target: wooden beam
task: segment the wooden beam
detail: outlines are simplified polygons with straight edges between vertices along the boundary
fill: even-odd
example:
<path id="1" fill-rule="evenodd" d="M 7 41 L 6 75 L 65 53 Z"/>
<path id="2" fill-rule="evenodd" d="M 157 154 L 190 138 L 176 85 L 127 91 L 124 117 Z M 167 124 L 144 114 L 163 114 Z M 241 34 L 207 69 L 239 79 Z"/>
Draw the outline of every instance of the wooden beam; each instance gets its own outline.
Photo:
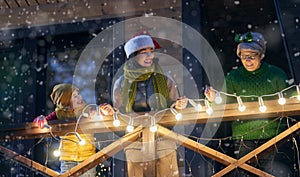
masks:
<path id="1" fill-rule="evenodd" d="M 271 117 L 291 116 L 296 115 L 300 115 L 300 102 L 294 98 L 289 98 L 284 106 L 279 105 L 276 100 L 263 101 L 267 107 L 267 112 L 261 113 L 258 109 L 258 102 L 252 102 L 244 103 L 247 108 L 243 113 L 237 110 L 238 105 L 234 103 L 225 105 L 217 105 L 213 106 L 214 112 L 212 115 L 208 115 L 204 110 L 198 112 L 192 107 L 178 111 L 182 113 L 184 119 L 177 121 L 172 113 L 168 110 L 161 113 L 162 118 L 157 123 L 163 126 L 171 126 L 202 123 L 213 122 L 230 121 L 239 119 L 242 120 L 259 119 Z M 35 123 L 27 123 L 23 124 L 8 126 L 4 125 L 0 126 L 0 141 L 4 141 L 18 139 L 22 139 L 39 138 L 45 136 L 49 136 L 50 129 L 39 129 Z M 87 133 L 98 133 L 105 132 L 122 131 L 126 130 L 128 122 L 122 121 L 128 119 L 119 114 L 121 124 L 118 128 L 113 126 L 113 117 L 107 116 L 102 120 L 92 120 L 82 119 L 79 124 L 80 130 Z M 60 136 L 66 133 L 74 130 L 76 124 L 75 120 L 68 120 L 66 121 L 49 121 L 49 123 L 52 127 L 52 131 L 55 136 Z"/>
<path id="2" fill-rule="evenodd" d="M 158 133 L 162 136 L 167 138 L 192 150 L 212 159 L 217 161 L 225 165 L 236 164 L 237 160 L 227 155 L 213 149 L 201 144 L 181 135 L 171 131 L 168 129 L 161 126 L 158 126 Z M 245 163 L 244 163 L 240 165 L 240 167 L 250 172 L 259 176 L 273 177 L 273 176 L 267 173 L 253 167 Z"/>
<path id="3" fill-rule="evenodd" d="M 10 159 L 19 163 L 31 169 L 32 170 L 36 170 L 45 175 L 56 176 L 60 175 L 59 174 L 59 173 L 47 167 L 40 164 L 25 157 L 13 151 L 2 146 L 0 146 L 0 151 L 5 157 L 6 158 Z"/>
<path id="4" fill-rule="evenodd" d="M 9 8 L 14 8 L 19 7 L 18 3 L 14 0 L 6 0 L 7 4 L 8 4 Z"/>
<path id="5" fill-rule="evenodd" d="M 0 9 L 4 9 L 8 8 L 8 6 L 6 2 L 4 1 L 6 0 L 2 0 L 1 2 L 0 0 Z"/>
<path id="6" fill-rule="evenodd" d="M 212 122 L 231 121 L 239 119 L 239 120 L 262 119 L 264 118 L 279 117 L 298 115 L 300 115 L 300 102 L 295 98 L 289 98 L 284 106 L 278 104 L 277 100 L 267 100 L 263 102 L 267 108 L 266 112 L 259 112 L 259 102 L 243 102 L 247 109 L 243 112 L 238 111 L 238 104 L 234 103 L 225 105 L 213 105 L 212 107 L 214 111 L 213 114 L 209 115 L 205 112 L 205 107 L 202 111 L 197 111 L 193 108 L 188 108 L 178 111 L 183 114 L 183 119 L 179 121 L 175 121 L 174 115 L 169 112 L 163 113 L 164 117 L 159 121 L 159 125 L 170 126 L 185 124 L 202 123 Z"/>
<path id="7" fill-rule="evenodd" d="M 41 5 L 42 4 L 46 4 L 46 0 L 37 0 L 37 2 Z"/>
<path id="8" fill-rule="evenodd" d="M 28 5 L 25 0 L 15 0 L 15 1 L 18 5 L 20 7 L 28 7 Z"/>
<path id="9" fill-rule="evenodd" d="M 179 14 L 175 11 L 180 11 L 181 1 L 177 1 L 169 0 L 165 1 L 155 0 L 145 1 L 145 3 L 142 1 L 124 1 L 112 0 L 108 2 L 104 0 L 90 0 L 86 1 L 73 1 L 54 3 L 46 3 L 39 1 L 40 3 L 39 7 L 35 6 L 24 7 L 18 8 L 15 4 L 13 9 L 13 13 L 11 13 L 10 9 L 3 9 L 3 12 L 0 16 L 0 27 L 8 29 L 15 28 L 20 28 L 30 26 L 36 26 L 56 24 L 63 23 L 68 23 L 76 21 L 78 22 L 93 19 L 98 19 L 120 17 L 141 16 L 150 11 L 155 13 L 155 11 L 164 9 L 169 12 L 172 17 L 180 17 L 177 15 L 171 15 L 174 13 Z M 25 15 L 21 15 L 25 12 L 29 12 Z M 10 18 L 6 18 L 9 14 Z"/>
<path id="10" fill-rule="evenodd" d="M 30 7 L 31 6 L 35 6 L 39 5 L 37 0 L 26 0 Z"/>
<path id="11" fill-rule="evenodd" d="M 47 128 L 42 129 L 38 128 L 37 124 L 33 122 L 16 125 L 4 126 L 0 126 L 0 141 L 15 140 L 29 139 L 45 137 L 50 137 L 50 130 L 54 136 L 60 136 L 64 135 L 69 132 L 74 131 L 76 124 L 76 119 L 73 120 L 69 119 L 67 120 L 56 120 L 48 122 L 51 127 L 51 130 Z M 97 120 L 81 119 L 78 126 L 78 132 L 87 133 L 115 132 L 120 131 L 125 131 L 128 124 L 120 119 L 121 123 L 119 127 L 114 127 L 113 122 L 113 117 L 109 116 L 105 116 L 102 120 Z"/>

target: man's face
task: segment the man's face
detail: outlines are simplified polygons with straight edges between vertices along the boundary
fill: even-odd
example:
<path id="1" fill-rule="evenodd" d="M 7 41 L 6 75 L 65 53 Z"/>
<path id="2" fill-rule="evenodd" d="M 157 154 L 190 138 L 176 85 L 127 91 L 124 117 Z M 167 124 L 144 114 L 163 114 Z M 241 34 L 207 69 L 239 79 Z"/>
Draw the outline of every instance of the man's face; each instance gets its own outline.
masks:
<path id="1" fill-rule="evenodd" d="M 256 51 L 252 50 L 242 49 L 240 55 L 241 60 L 243 65 L 247 71 L 253 71 L 257 70 L 260 66 L 262 58 L 262 55 Z"/>

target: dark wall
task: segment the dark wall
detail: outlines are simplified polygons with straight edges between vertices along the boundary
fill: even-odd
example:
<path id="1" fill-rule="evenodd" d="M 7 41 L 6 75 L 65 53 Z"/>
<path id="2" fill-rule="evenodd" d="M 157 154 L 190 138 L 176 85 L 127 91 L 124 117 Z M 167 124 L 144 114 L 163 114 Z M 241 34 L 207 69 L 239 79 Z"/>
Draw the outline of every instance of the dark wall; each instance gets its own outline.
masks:
<path id="1" fill-rule="evenodd" d="M 207 39 L 215 50 L 223 66 L 224 74 L 230 71 L 234 66 L 241 66 L 241 62 L 236 55 L 236 49 L 237 43 L 234 42 L 234 38 L 235 34 L 242 34 L 248 31 L 255 31 L 263 34 L 267 42 L 267 47 L 265 61 L 280 67 L 286 71 L 290 78 L 292 78 L 292 71 L 289 65 L 289 58 L 286 57 L 286 52 L 283 41 L 281 28 L 279 19 L 277 15 L 275 5 L 273 0 L 251 1 L 247 0 L 233 1 L 228 0 L 224 1 L 208 0 L 203 0 L 202 3 L 203 16 L 204 24 L 202 28 L 203 34 Z"/>
<path id="2" fill-rule="evenodd" d="M 300 83 L 300 45 L 300 13 L 299 9 L 300 3 L 299 1 L 291 0 L 276 0 L 278 1 L 274 1 L 277 11 L 278 19 L 279 19 L 281 23 L 279 23 L 283 36 L 282 34 L 283 43 L 285 48 L 284 49 L 286 52 L 284 57 L 289 58 L 290 62 L 289 62 L 292 73 L 293 72 L 292 76 L 295 80 L 295 83 Z"/>

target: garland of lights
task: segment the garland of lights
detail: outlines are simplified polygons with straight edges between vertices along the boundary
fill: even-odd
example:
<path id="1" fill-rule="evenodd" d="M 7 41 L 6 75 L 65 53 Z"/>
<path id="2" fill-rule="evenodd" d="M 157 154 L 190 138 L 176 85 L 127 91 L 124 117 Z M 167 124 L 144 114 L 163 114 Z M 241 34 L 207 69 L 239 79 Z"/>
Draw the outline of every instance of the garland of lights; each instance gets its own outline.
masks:
<path id="1" fill-rule="evenodd" d="M 235 97 L 237 100 L 238 106 L 239 104 L 238 109 L 240 112 L 244 112 L 246 110 L 246 106 L 243 104 L 242 99 L 243 98 L 255 97 L 258 98 L 260 112 L 266 112 L 267 108 L 264 104 L 263 98 L 265 97 L 269 97 L 278 95 L 278 104 L 283 105 L 286 103 L 286 99 L 283 96 L 283 92 L 284 92 L 293 88 L 296 87 L 297 94 L 297 98 L 300 102 L 300 85 L 293 85 L 291 86 L 286 88 L 278 92 L 271 94 L 263 95 L 259 96 L 255 95 L 251 95 L 245 96 L 247 95 L 240 95 L 238 96 L 234 94 L 231 94 L 215 90 L 216 89 L 212 89 L 215 93 L 216 91 L 216 96 L 214 100 L 215 103 L 217 104 L 221 104 L 223 101 L 221 95 L 222 94 L 226 96 L 233 97 Z M 207 114 L 211 115 L 213 111 L 207 102 L 209 101 L 205 100 L 204 99 Z M 195 106 L 192 104 L 195 108 L 197 110 Z"/>
<path id="2" fill-rule="evenodd" d="M 278 95 L 278 104 L 283 105 L 286 103 L 286 99 L 283 96 L 283 92 L 284 92 L 293 88 L 296 88 L 297 94 L 297 98 L 300 102 L 300 85 L 293 85 L 286 88 L 276 93 L 258 96 L 256 95 L 247 95 L 249 96 L 241 95 L 238 96 L 236 95 L 218 91 L 214 89 L 212 90 L 217 93 L 214 101 L 217 104 L 221 104 L 223 101 L 221 95 L 222 94 L 226 96 L 235 97 L 239 106 L 238 105 L 238 109 L 241 113 L 246 110 L 246 106 L 242 103 L 242 98 L 250 97 L 254 97 L 258 98 L 259 108 L 260 112 L 266 112 L 267 108 L 264 104 L 263 98 L 266 97 L 274 96 Z M 175 110 L 175 103 L 170 106 L 171 107 L 157 112 L 153 115 L 146 114 L 138 116 L 134 118 L 125 114 L 121 113 L 118 109 L 114 108 L 113 123 L 114 127 L 119 127 L 121 123 L 118 116 L 119 114 L 123 117 L 127 117 L 129 121 L 126 129 L 127 132 L 132 132 L 134 129 L 134 119 L 145 117 L 150 118 L 151 122 L 150 129 L 151 132 L 156 132 L 157 130 L 156 122 L 155 118 L 158 113 L 164 112 L 168 110 L 174 115 L 176 120 L 179 121 L 183 119 L 183 115 Z M 77 132 L 78 125 L 82 117 L 90 117 L 91 114 L 85 112 L 91 106 L 96 106 L 96 112 L 92 115 L 92 119 L 97 120 L 103 120 L 103 117 L 99 113 L 97 104 L 89 104 L 82 110 L 82 114 L 80 116 L 77 120 L 74 132 L 69 132 L 64 135 L 73 134 L 77 137 L 78 141 L 77 143 L 84 146 L 85 142 L 84 141 Z M 194 107 L 197 112 L 202 111 L 204 105 L 206 113 L 209 115 L 213 114 L 213 109 L 210 103 L 207 99 L 188 99 L 188 102 Z M 49 128 L 51 136 L 57 140 L 68 140 L 70 139 L 59 139 L 54 136 L 52 132 L 52 127 L 47 124 L 46 123 L 45 128 Z M 61 155 L 59 149 L 54 151 L 55 156 Z M 73 142 L 74 140 L 69 140 Z"/>
<path id="3" fill-rule="evenodd" d="M 156 132 L 157 130 L 156 121 L 155 117 L 162 112 L 164 112 L 170 109 L 171 110 L 173 109 L 171 108 L 166 108 L 168 109 L 161 110 L 157 112 L 153 115 L 147 114 L 138 116 L 134 118 L 131 116 L 129 116 L 120 112 L 118 109 L 115 109 L 115 111 L 113 115 L 113 120 L 114 118 L 113 124 L 116 128 L 117 127 L 120 125 L 120 121 L 119 120 L 118 115 L 121 115 L 123 117 L 127 117 L 129 119 L 128 124 L 126 128 L 127 133 L 128 132 L 132 132 L 134 129 L 134 119 L 136 119 L 144 117 L 150 118 L 151 123 L 150 124 L 150 131 L 152 132 Z M 174 111 L 176 111 L 175 108 Z"/>

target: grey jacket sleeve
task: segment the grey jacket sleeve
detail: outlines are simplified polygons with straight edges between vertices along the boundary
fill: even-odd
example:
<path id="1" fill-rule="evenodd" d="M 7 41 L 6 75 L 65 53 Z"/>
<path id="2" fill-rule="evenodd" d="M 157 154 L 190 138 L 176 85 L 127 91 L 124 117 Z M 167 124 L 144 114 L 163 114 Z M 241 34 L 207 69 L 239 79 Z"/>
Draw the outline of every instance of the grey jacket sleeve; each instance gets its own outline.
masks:
<path id="1" fill-rule="evenodd" d="M 174 102 L 180 97 L 178 89 L 175 82 L 170 76 L 166 74 L 167 75 L 165 75 L 167 79 L 167 83 L 169 91 L 170 99 Z"/>
<path id="2" fill-rule="evenodd" d="M 124 77 L 122 75 L 120 78 L 116 80 L 113 86 L 113 105 L 114 107 L 120 109 L 118 108 L 122 107 L 122 90 L 124 81 Z"/>

